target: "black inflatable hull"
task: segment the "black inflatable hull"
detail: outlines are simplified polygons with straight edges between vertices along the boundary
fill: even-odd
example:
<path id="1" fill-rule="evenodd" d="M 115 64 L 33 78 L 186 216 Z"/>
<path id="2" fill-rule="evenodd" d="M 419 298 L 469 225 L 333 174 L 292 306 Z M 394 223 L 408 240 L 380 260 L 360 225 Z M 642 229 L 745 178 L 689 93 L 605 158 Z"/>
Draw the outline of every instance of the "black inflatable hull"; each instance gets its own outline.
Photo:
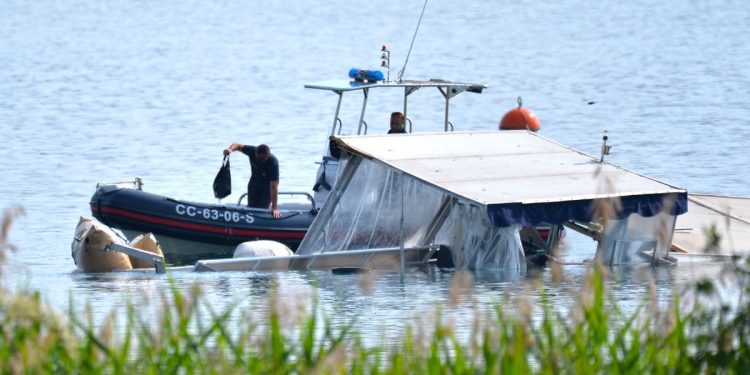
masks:
<path id="1" fill-rule="evenodd" d="M 314 218 L 315 212 L 309 208 L 305 209 L 298 205 L 280 207 L 282 219 L 273 219 L 268 210 L 261 210 L 235 205 L 216 205 L 183 201 L 145 192 L 137 189 L 117 188 L 108 190 L 99 188 L 92 197 L 90 203 L 93 216 L 104 224 L 122 231 L 129 237 L 140 233 L 151 232 L 158 238 L 168 262 L 175 264 L 189 264 L 201 259 L 231 257 L 234 247 L 243 242 L 257 240 L 271 240 L 283 243 L 294 251 L 298 247 Z"/>

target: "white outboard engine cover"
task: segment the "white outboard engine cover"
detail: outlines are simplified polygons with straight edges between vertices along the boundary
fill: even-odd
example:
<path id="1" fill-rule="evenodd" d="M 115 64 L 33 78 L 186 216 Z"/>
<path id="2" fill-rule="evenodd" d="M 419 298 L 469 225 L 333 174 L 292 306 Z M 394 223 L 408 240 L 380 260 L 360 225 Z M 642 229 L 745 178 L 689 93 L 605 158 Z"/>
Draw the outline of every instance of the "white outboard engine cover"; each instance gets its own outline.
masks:
<path id="1" fill-rule="evenodd" d="M 235 248 L 233 257 L 236 258 L 259 257 L 290 256 L 294 255 L 292 251 L 287 246 L 282 243 L 268 240 L 260 240 L 258 241 L 250 241 L 242 243 Z"/>

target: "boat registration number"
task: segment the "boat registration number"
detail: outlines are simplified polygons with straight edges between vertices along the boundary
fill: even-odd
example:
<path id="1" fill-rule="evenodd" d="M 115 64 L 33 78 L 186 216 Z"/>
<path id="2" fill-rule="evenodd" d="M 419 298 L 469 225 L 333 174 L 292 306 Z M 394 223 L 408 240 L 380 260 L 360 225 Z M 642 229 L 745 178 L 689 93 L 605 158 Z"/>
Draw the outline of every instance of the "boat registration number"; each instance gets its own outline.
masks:
<path id="1" fill-rule="evenodd" d="M 226 210 L 221 210 L 206 208 L 200 208 L 188 205 L 178 204 L 175 208 L 177 214 L 179 215 L 193 217 L 201 217 L 207 220 L 211 220 L 238 223 L 243 221 L 251 225 L 254 221 L 254 217 L 250 214 L 243 214 L 238 212 L 234 212 Z"/>

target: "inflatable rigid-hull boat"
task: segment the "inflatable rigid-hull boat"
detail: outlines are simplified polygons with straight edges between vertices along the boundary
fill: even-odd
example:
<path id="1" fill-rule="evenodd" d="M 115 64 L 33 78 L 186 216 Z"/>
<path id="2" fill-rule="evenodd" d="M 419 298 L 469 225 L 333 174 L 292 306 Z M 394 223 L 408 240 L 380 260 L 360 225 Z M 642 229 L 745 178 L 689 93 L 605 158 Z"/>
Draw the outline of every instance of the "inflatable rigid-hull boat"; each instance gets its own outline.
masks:
<path id="1" fill-rule="evenodd" d="M 252 208 L 240 205 L 221 205 L 191 202 L 171 198 L 117 185 L 104 185 L 98 187 L 91 199 L 90 204 L 92 215 L 105 225 L 120 230 L 129 240 L 144 232 L 151 232 L 157 237 L 167 262 L 174 264 L 190 264 L 201 259 L 232 257 L 234 249 L 240 243 L 257 240 L 270 240 L 280 242 L 292 249 L 297 248 L 312 222 L 316 212 L 311 204 L 288 204 L 280 205 L 281 219 L 274 219 L 269 210 Z"/>

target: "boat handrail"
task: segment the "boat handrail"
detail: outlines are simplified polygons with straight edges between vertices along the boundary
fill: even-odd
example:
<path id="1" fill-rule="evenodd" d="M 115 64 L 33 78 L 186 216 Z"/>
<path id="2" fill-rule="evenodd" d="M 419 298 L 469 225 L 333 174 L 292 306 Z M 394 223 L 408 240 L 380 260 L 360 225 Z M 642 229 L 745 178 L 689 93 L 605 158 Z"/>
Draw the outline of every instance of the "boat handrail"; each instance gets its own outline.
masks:
<path id="1" fill-rule="evenodd" d="M 101 182 L 97 183 L 96 188 L 98 190 L 102 189 L 103 190 L 115 188 L 119 188 L 124 187 L 127 185 L 131 185 L 138 190 L 142 190 L 143 185 L 145 185 L 140 177 L 135 177 L 134 181 L 127 181 L 115 182 L 103 183 Z"/>
<path id="2" fill-rule="evenodd" d="M 363 120 L 362 123 L 362 124 L 364 128 L 364 133 L 362 134 L 366 135 L 368 131 L 368 126 L 367 122 Z"/>
<path id="3" fill-rule="evenodd" d="M 448 121 L 447 123 L 449 126 L 451 132 L 455 131 L 454 130 L 454 127 L 452 123 L 453 122 Z"/>
<path id="4" fill-rule="evenodd" d="M 338 124 L 338 132 L 337 130 L 336 134 L 339 135 L 341 134 L 342 126 L 342 122 L 340 118 L 338 117 L 336 117 L 334 121 L 334 122 Z"/>
<path id="5" fill-rule="evenodd" d="M 314 198 L 310 193 L 306 192 L 280 192 L 277 194 L 284 195 L 288 195 L 292 196 L 297 195 L 304 195 L 311 203 L 313 210 L 315 207 L 315 202 Z"/>
<path id="6" fill-rule="evenodd" d="M 408 124 L 408 132 L 411 133 L 412 133 L 412 120 L 408 117 L 406 117 L 405 120 Z"/>
<path id="7" fill-rule="evenodd" d="M 314 198 L 310 193 L 304 192 L 278 192 L 279 195 L 288 195 L 292 196 L 297 195 L 303 195 L 310 201 L 311 205 L 311 210 L 315 210 L 315 202 Z M 239 198 L 236 205 L 241 206 L 242 204 L 242 200 L 248 195 L 247 193 L 243 193 Z"/>

